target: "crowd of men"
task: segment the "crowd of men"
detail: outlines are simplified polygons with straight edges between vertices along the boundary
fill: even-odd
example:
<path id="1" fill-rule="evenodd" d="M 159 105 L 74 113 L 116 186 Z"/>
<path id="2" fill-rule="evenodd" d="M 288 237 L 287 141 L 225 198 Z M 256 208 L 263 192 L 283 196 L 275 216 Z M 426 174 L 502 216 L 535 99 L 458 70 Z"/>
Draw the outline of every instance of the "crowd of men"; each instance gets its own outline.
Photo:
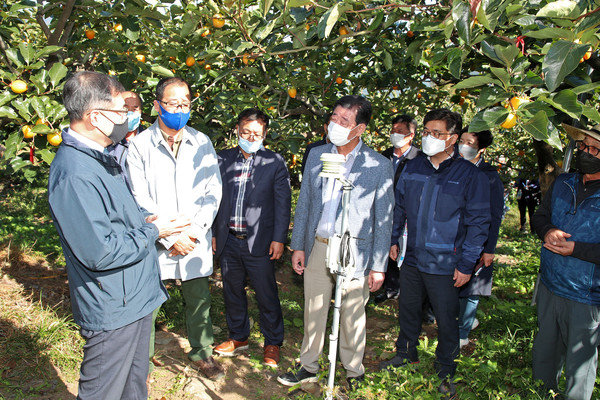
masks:
<path id="1" fill-rule="evenodd" d="M 264 147 L 270 118 L 257 108 L 240 112 L 235 128 L 239 144 L 216 153 L 208 136 L 187 125 L 192 106 L 190 85 L 180 78 L 165 78 L 157 84 L 153 106 L 159 115 L 151 126 L 140 133 L 141 98 L 126 90 L 113 78 L 96 72 L 77 72 L 65 84 L 63 99 L 71 121 L 51 167 L 48 186 L 50 210 L 65 254 L 74 318 L 86 343 L 81 367 L 78 399 L 147 399 L 147 378 L 153 367 L 162 364 L 154 356 L 154 321 L 168 294 L 163 281 L 180 279 L 190 348 L 188 358 L 208 379 L 221 379 L 226 373 L 214 355 L 233 356 L 247 349 L 250 329 L 246 288 L 248 282 L 254 289 L 259 308 L 264 364 L 277 368 L 285 331 L 275 275 L 275 263 L 284 253 L 291 213 L 290 177 L 282 156 Z M 331 239 L 341 233 L 343 209 L 340 178 L 321 176 L 323 153 L 344 155 L 340 174 L 352 184 L 348 213 L 349 247 L 354 267 L 341 295 L 339 356 L 351 391 L 365 379 L 363 360 L 366 342 L 366 306 L 371 292 L 382 289 L 381 299 L 398 298 L 400 333 L 396 342 L 396 356 L 379 364 L 384 370 L 419 362 L 417 349 L 425 303 L 431 307 L 439 328 L 435 365 L 442 397 L 456 396 L 454 380 L 460 348 L 467 343 L 480 295 L 490 295 L 494 254 L 502 213 L 502 185 L 496 171 L 484 160 L 485 149 L 493 142 L 490 132 L 468 132 L 460 115 L 445 109 L 430 110 L 423 119 L 421 150 L 412 145 L 419 125 L 410 115 L 391 120 L 390 147 L 381 155 L 361 141 L 373 114 L 369 101 L 358 95 L 340 97 L 325 120 L 326 138 L 305 155 L 301 188 L 296 208 L 291 241 L 293 271 L 304 276 L 304 333 L 298 366 L 278 377 L 279 383 L 289 386 L 318 380 L 330 305 L 335 284 L 326 261 Z M 567 129 L 578 141 L 578 173 L 560 175 L 531 223 L 544 242 L 538 310 L 539 330 L 534 346 L 534 376 L 555 392 L 564 364 L 568 399 L 590 399 L 595 378 L 600 318 L 599 225 L 600 191 L 600 125 L 592 130 Z M 215 255 L 221 267 L 229 339 L 213 347 L 209 282 Z"/>

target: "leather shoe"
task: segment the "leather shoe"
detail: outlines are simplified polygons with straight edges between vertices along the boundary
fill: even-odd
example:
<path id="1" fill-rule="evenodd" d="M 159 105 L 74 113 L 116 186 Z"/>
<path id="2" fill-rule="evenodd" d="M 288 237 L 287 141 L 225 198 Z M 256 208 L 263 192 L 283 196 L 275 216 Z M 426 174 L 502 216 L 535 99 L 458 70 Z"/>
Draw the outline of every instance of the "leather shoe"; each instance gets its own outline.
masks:
<path id="1" fill-rule="evenodd" d="M 362 375 L 355 377 L 349 377 L 346 379 L 348 384 L 349 388 L 350 391 L 354 391 L 364 380 L 365 379 L 365 375 L 363 373 Z"/>
<path id="2" fill-rule="evenodd" d="M 374 299 L 375 304 L 378 304 L 383 302 L 389 299 L 398 299 L 399 295 L 399 291 L 392 291 L 384 290 L 384 291 L 377 295 Z"/>
<path id="3" fill-rule="evenodd" d="M 380 362 L 379 367 L 380 370 L 384 370 L 393 368 L 397 368 L 405 366 L 409 364 L 417 364 L 419 363 L 418 359 L 417 361 L 411 361 L 405 357 L 398 354 L 397 353 L 394 357 L 388 360 Z"/>
<path id="4" fill-rule="evenodd" d="M 215 381 L 222 379 L 226 375 L 222 366 L 216 362 L 212 356 L 202 360 L 194 361 L 193 360 L 193 364 L 197 366 L 200 371 L 209 379 Z"/>
<path id="5" fill-rule="evenodd" d="M 441 383 L 438 388 L 438 393 L 442 394 L 442 398 L 449 399 L 453 399 L 456 395 L 456 389 L 455 384 L 451 381 L 447 379 L 444 379 Z"/>
<path id="6" fill-rule="evenodd" d="M 265 364 L 272 367 L 277 367 L 280 359 L 280 347 L 276 345 L 266 345 L 264 348 L 264 355 L 263 359 Z"/>
<path id="7" fill-rule="evenodd" d="M 242 341 L 237 341 L 233 339 L 229 339 L 221 344 L 214 348 L 214 352 L 222 356 L 231 357 L 240 352 L 244 351 L 248 349 L 248 340 Z"/>

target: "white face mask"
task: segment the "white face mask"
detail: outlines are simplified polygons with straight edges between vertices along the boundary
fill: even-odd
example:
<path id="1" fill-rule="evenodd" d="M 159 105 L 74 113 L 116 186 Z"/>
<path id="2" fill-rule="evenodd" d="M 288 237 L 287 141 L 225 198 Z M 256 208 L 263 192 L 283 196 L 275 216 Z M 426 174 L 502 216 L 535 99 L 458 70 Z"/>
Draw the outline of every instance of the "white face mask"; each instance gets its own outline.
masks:
<path id="1" fill-rule="evenodd" d="M 336 146 L 343 146 L 351 141 L 348 137 L 353 129 L 346 128 L 332 121 L 328 126 L 328 137 L 331 143 L 332 143 Z"/>
<path id="2" fill-rule="evenodd" d="M 410 142 L 411 138 L 411 135 L 405 135 L 407 136 L 397 133 L 392 133 L 390 137 L 391 142 L 395 149 L 396 148 L 401 148 L 403 147 Z"/>
<path id="3" fill-rule="evenodd" d="M 446 143 L 444 140 L 435 138 L 431 134 L 422 138 L 422 150 L 425 154 L 429 156 L 433 156 L 439 153 L 444 151 L 446 148 Z"/>
<path id="4" fill-rule="evenodd" d="M 479 150 L 465 144 L 460 144 L 458 148 L 459 148 L 459 152 L 465 160 L 471 161 L 472 160 L 477 156 Z"/>

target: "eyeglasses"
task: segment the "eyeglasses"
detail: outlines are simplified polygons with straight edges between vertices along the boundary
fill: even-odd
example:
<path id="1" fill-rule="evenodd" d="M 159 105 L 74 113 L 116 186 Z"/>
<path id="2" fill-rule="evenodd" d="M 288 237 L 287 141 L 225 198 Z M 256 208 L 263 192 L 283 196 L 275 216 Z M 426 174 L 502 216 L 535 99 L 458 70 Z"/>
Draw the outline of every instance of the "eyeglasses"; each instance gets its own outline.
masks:
<path id="1" fill-rule="evenodd" d="M 119 116 L 120 121 L 124 121 L 127 117 L 128 110 L 126 109 L 95 109 L 91 111 L 101 111 L 117 113 Z M 114 121 L 103 113 L 102 114 L 114 124 L 116 124 Z"/>
<path id="2" fill-rule="evenodd" d="M 256 141 L 261 140 L 264 138 L 264 135 L 260 134 L 251 134 L 247 133 L 239 132 L 239 136 L 240 136 L 245 139 L 248 140 L 252 139 L 252 141 Z"/>
<path id="3" fill-rule="evenodd" d="M 576 146 L 577 147 L 579 151 L 586 151 L 591 155 L 595 157 L 596 156 L 600 153 L 600 149 L 596 147 L 585 144 L 582 140 L 575 142 Z"/>
<path id="4" fill-rule="evenodd" d="M 160 103 L 164 104 L 166 109 L 168 110 L 175 111 L 179 109 L 183 112 L 189 112 L 191 109 L 191 103 L 182 103 L 180 104 L 174 101 L 167 102 L 160 100 L 156 100 Z"/>
<path id="5" fill-rule="evenodd" d="M 437 139 L 441 136 L 444 135 L 452 135 L 452 133 L 448 132 L 443 132 L 435 130 L 431 131 L 425 128 L 422 132 L 422 136 L 425 137 L 430 135 Z"/>

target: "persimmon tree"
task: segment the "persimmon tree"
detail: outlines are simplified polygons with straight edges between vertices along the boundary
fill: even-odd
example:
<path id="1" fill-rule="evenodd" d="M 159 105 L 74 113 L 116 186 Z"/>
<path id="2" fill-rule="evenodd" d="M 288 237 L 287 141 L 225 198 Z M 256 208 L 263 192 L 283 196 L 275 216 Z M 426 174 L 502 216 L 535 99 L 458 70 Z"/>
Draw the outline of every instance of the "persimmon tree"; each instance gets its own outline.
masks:
<path id="1" fill-rule="evenodd" d="M 235 144 L 233 129 L 236 115 L 246 107 L 259 107 L 273 117 L 268 142 L 270 147 L 284 154 L 294 174 L 305 143 L 322 134 L 322 119 L 336 99 L 343 94 L 363 94 L 373 103 L 374 117 L 363 139 L 378 150 L 388 145 L 389 122 L 395 113 L 408 112 L 420 117 L 432 107 L 450 107 L 462 113 L 472 130 L 493 129 L 508 143 L 536 143 L 531 145 L 502 146 L 503 155 L 516 164 L 521 151 L 542 161 L 541 169 L 558 171 L 551 149 L 561 149 L 560 122 L 585 119 L 600 122 L 600 116 L 594 107 L 598 100 L 596 76 L 599 14 L 592 1 L 521 2 L 516 0 L 460 1 L 434 3 L 382 1 L 322 1 L 290 0 L 174 2 L 74 0 L 41 2 L 7 0 L 0 8 L 0 77 L 7 87 L 0 94 L 0 142 L 4 143 L 8 172 L 22 172 L 29 178 L 44 172 L 55 151 L 45 138 L 69 124 L 60 100 L 61 88 L 69 72 L 85 69 L 113 74 L 128 88 L 141 94 L 144 101 L 144 121 L 146 125 L 156 118 L 151 106 L 155 84 L 164 76 L 180 75 L 191 83 L 195 100 L 190 124 L 210 135 L 218 149 Z M 23 80 L 28 88 L 22 93 L 16 93 L 7 86 L 16 80 Z M 513 109 L 508 100 L 521 96 L 530 100 Z M 500 127 L 512 113 L 515 126 L 508 129 Z M 26 140 L 22 131 L 27 125 L 36 136 Z"/>

